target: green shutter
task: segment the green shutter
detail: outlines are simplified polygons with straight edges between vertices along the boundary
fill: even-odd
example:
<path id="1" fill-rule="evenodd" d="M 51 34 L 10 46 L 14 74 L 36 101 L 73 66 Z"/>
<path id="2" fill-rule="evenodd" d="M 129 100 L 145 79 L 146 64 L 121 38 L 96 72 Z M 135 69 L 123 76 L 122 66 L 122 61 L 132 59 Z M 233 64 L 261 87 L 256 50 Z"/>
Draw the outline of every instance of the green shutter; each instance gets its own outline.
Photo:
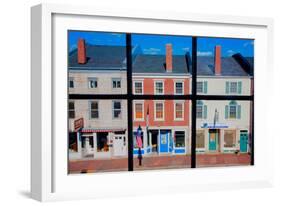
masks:
<path id="1" fill-rule="evenodd" d="M 204 105 L 204 119 L 208 118 L 207 117 L 207 105 Z"/>
<path id="2" fill-rule="evenodd" d="M 238 93 L 241 94 L 242 92 L 242 82 L 240 80 L 238 83 Z"/>
<path id="3" fill-rule="evenodd" d="M 226 105 L 225 108 L 225 119 L 228 119 L 228 112 L 229 114 L 228 109 L 228 105 Z"/>
<path id="4" fill-rule="evenodd" d="M 241 117 L 241 105 L 238 105 L 237 108 L 237 118 L 240 119 Z"/>
<path id="5" fill-rule="evenodd" d="M 206 94 L 208 90 L 207 89 L 207 85 L 208 87 L 207 82 L 208 81 L 204 81 L 204 85 L 203 90 L 204 88 L 204 93 Z"/>
<path id="6" fill-rule="evenodd" d="M 229 92 L 229 82 L 227 80 L 226 85 L 225 90 L 226 88 L 226 94 L 230 93 Z"/>

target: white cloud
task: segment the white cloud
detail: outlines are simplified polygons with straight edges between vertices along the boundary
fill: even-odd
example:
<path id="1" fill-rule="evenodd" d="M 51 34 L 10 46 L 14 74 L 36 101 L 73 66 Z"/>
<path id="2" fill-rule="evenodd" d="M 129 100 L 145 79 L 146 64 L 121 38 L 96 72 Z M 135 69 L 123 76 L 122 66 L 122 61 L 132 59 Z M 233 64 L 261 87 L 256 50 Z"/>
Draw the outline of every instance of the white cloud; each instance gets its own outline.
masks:
<path id="1" fill-rule="evenodd" d="M 191 50 L 190 49 L 189 47 L 184 47 L 186 48 L 182 48 L 182 50 L 187 52 Z"/>
<path id="2" fill-rule="evenodd" d="M 236 52 L 232 50 L 228 50 L 227 53 L 229 56 L 233 55 L 235 52 L 236 54 Z"/>
<path id="3" fill-rule="evenodd" d="M 197 54 L 199 56 L 212 56 L 212 52 L 210 51 L 198 51 Z"/>
<path id="4" fill-rule="evenodd" d="M 113 36 L 120 37 L 122 36 L 122 34 L 116 33 L 112 33 L 111 35 Z"/>
<path id="5" fill-rule="evenodd" d="M 143 49 L 144 54 L 158 54 L 161 50 L 162 49 L 154 48 L 145 48 L 147 49 Z"/>
<path id="6" fill-rule="evenodd" d="M 254 44 L 254 40 L 247 42 L 242 45 L 245 47 L 246 47 L 250 45 L 253 46 Z"/>

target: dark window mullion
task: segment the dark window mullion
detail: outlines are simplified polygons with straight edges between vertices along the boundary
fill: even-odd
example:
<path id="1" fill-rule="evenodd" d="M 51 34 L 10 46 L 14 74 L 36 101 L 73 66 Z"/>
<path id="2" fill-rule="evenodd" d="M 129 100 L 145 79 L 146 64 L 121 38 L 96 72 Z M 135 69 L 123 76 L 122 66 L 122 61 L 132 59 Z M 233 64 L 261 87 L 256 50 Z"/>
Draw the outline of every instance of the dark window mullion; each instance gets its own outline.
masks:
<path id="1" fill-rule="evenodd" d="M 191 131 L 191 168 L 196 168 L 196 106 L 197 82 L 197 37 L 192 37 L 192 102 L 191 107 L 192 105 L 191 112 L 192 110 L 191 126 L 192 124 Z"/>
<path id="2" fill-rule="evenodd" d="M 133 171 L 134 167 L 133 162 L 133 127 L 132 108 L 132 45 L 131 34 L 126 34 L 126 56 L 127 76 L 127 115 L 128 137 L 128 171 Z"/>

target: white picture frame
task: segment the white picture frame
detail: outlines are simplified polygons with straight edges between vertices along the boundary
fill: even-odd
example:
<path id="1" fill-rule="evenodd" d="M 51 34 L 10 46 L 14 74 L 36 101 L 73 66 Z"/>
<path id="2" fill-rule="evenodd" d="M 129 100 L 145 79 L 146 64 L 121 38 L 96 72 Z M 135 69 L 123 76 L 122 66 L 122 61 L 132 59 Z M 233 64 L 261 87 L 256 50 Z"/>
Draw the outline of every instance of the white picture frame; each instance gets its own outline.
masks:
<path id="1" fill-rule="evenodd" d="M 117 10 L 109 8 L 94 8 L 90 7 L 50 4 L 41 4 L 31 8 L 31 18 L 32 80 L 31 91 L 32 95 L 31 106 L 32 110 L 31 121 L 32 125 L 31 134 L 31 195 L 35 200 L 44 201 L 78 199 L 144 194 L 171 193 L 252 187 L 264 187 L 271 186 L 273 181 L 273 135 L 270 131 L 266 108 L 272 104 L 270 93 L 266 93 L 265 84 L 267 88 L 273 88 L 270 78 L 273 74 L 273 20 L 268 18 L 228 16 L 224 15 L 211 15 L 180 13 L 163 13 L 147 11 Z M 183 169 L 175 170 L 120 172 L 79 175 L 67 175 L 67 146 L 64 139 L 62 131 L 66 131 L 66 118 L 67 114 L 65 105 L 67 79 L 66 73 L 66 59 L 65 40 L 61 39 L 65 34 L 65 30 L 74 28 L 84 30 L 109 31 L 162 34 L 178 34 L 202 36 L 248 37 L 255 38 L 255 156 L 255 165 L 251 167 L 244 166 L 238 167 Z M 57 39 L 62 40 L 64 46 L 56 46 Z M 150 180 L 155 183 L 147 187 Z M 261 141 L 265 136 L 267 141 Z M 62 112 L 61 108 L 65 108 Z"/>

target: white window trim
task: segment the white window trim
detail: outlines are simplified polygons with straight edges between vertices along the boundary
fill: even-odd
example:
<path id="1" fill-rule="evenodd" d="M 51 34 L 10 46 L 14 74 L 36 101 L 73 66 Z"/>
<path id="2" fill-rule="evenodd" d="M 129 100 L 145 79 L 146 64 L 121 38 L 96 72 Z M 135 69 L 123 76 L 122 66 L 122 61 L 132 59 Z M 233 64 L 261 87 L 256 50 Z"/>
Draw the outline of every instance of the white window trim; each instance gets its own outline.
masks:
<path id="1" fill-rule="evenodd" d="M 133 110 L 134 114 L 134 120 L 139 121 L 144 121 L 144 100 L 140 100 L 142 101 L 134 101 L 134 112 Z M 136 118 L 136 104 L 142 104 L 142 118 Z"/>
<path id="2" fill-rule="evenodd" d="M 100 119 L 100 102 L 97 100 L 90 100 L 89 103 L 89 111 L 90 109 L 89 114 L 89 119 L 92 120 L 96 120 Z M 94 102 L 97 102 L 98 106 L 98 110 L 97 108 L 98 113 L 98 117 L 97 118 L 93 118 L 91 114 L 92 111 L 91 104 L 92 103 Z"/>
<path id="3" fill-rule="evenodd" d="M 176 132 L 184 132 L 184 140 L 185 146 L 183 147 L 176 147 L 176 143 L 175 145 L 176 141 L 174 143 L 174 148 L 179 149 L 186 149 L 187 141 L 186 140 L 187 136 L 187 132 L 184 130 L 176 129 L 178 130 L 174 130 L 174 136 Z"/>
<path id="4" fill-rule="evenodd" d="M 98 78 L 96 77 L 88 77 L 88 88 L 93 90 L 98 88 L 99 84 L 98 86 Z M 97 82 L 97 87 L 92 87 L 94 88 L 90 87 L 90 81 L 92 80 L 96 80 Z"/>
<path id="5" fill-rule="evenodd" d="M 133 83 L 133 90 L 134 94 L 139 95 L 142 95 L 144 93 L 144 89 L 143 80 L 134 80 Z M 135 92 L 135 83 L 141 83 L 142 85 L 142 93 L 138 93 L 138 94 Z"/>
<path id="6" fill-rule="evenodd" d="M 112 100 L 112 118 L 113 120 L 117 120 L 122 119 L 123 114 L 122 110 L 123 112 L 122 101 L 123 100 Z M 120 102 L 120 106 L 121 116 L 119 117 L 114 117 L 114 102 Z"/>
<path id="7" fill-rule="evenodd" d="M 198 88 L 196 92 L 199 94 L 203 94 L 204 92 L 204 81 L 197 81 L 197 83 L 195 84 L 202 83 L 202 92 L 198 92 Z M 197 88 L 197 85 L 196 86 Z"/>
<path id="8" fill-rule="evenodd" d="M 185 89 L 184 84 L 184 80 L 175 80 L 174 83 L 174 94 L 177 95 L 183 95 L 184 93 L 184 87 Z M 176 83 L 182 83 L 182 93 L 178 94 L 177 92 L 176 94 Z"/>
<path id="9" fill-rule="evenodd" d="M 196 103 L 196 119 L 204 119 L 204 104 L 200 105 L 197 105 Z M 200 118 L 197 114 L 197 108 L 198 106 L 202 107 L 202 115 Z"/>
<path id="10" fill-rule="evenodd" d="M 112 77 L 111 80 L 111 88 L 115 90 L 123 89 L 122 88 L 122 78 L 118 77 Z M 120 80 L 120 89 L 119 87 L 115 87 L 114 89 L 113 85 L 113 81 L 115 80 Z"/>
<path id="11" fill-rule="evenodd" d="M 238 94 L 238 81 L 229 81 L 229 94 Z M 232 92 L 231 89 L 231 85 L 232 83 L 236 83 L 236 92 Z"/>
<path id="12" fill-rule="evenodd" d="M 228 107 L 229 105 L 229 107 L 228 111 L 229 109 L 228 114 L 228 119 L 233 120 L 239 119 L 237 117 L 238 113 L 237 115 L 238 111 L 238 105 L 230 105 L 229 103 Z M 235 107 L 235 117 L 231 117 L 230 114 L 230 109 L 231 107 Z"/>
<path id="13" fill-rule="evenodd" d="M 157 95 L 161 95 L 165 94 L 165 90 L 164 92 L 165 88 L 164 90 L 165 86 L 164 80 L 155 80 L 154 83 L 154 94 Z M 163 86 L 163 93 L 159 94 L 161 93 L 157 94 L 156 91 L 156 83 L 158 83 L 161 82 Z"/>
<path id="14" fill-rule="evenodd" d="M 165 117 L 165 101 L 163 100 L 161 101 L 157 100 L 159 101 L 154 101 L 154 121 L 164 121 Z M 156 118 L 156 104 L 158 103 L 162 103 L 163 105 L 163 118 Z"/>
<path id="15" fill-rule="evenodd" d="M 75 88 L 75 86 L 74 77 L 69 77 L 68 84 L 68 88 L 71 89 Z M 70 87 L 70 83 L 72 80 L 73 84 L 73 87 Z"/>
<path id="16" fill-rule="evenodd" d="M 174 101 L 174 120 L 177 121 L 183 121 L 184 119 L 184 113 L 185 109 L 184 111 L 185 104 L 184 103 L 186 102 L 182 101 Z M 177 103 L 181 103 L 183 105 L 182 110 L 182 115 L 183 113 L 182 118 L 176 118 L 176 105 Z"/>

